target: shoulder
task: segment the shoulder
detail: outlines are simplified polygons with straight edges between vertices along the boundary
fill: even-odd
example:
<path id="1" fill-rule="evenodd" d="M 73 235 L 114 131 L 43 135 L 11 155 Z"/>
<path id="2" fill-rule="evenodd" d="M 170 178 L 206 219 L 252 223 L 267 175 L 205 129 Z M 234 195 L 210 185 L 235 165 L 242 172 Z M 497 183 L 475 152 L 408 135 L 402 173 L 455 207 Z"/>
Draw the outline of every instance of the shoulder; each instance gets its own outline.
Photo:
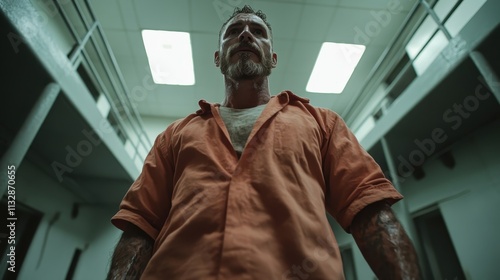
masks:
<path id="1" fill-rule="evenodd" d="M 187 116 L 176 120 L 167 125 L 167 127 L 157 135 L 154 142 L 152 146 L 152 150 L 156 150 L 166 158 L 170 154 L 173 147 L 180 137 L 193 121 L 195 122 L 202 118 L 196 114 L 191 114 Z"/>
<path id="2" fill-rule="evenodd" d="M 344 125 L 345 123 L 340 115 L 336 112 L 330 109 L 322 107 L 316 106 L 310 104 L 309 99 L 301 97 L 289 91 L 286 91 L 289 97 L 288 107 L 292 108 L 296 108 L 294 111 L 309 115 L 313 117 L 320 126 L 325 133 L 328 134 L 333 130 L 335 125 L 339 124 Z"/>
<path id="3" fill-rule="evenodd" d="M 288 105 L 296 107 L 301 107 L 305 109 L 310 112 L 310 113 L 319 115 L 325 118 L 331 118 L 335 119 L 340 118 L 339 114 L 335 112 L 330 109 L 322 107 L 312 105 L 309 99 L 307 98 L 302 97 L 292 92 L 287 90 L 280 93 L 278 96 L 286 96 L 288 99 Z"/>
<path id="4" fill-rule="evenodd" d="M 194 122 L 200 121 L 202 118 L 202 116 L 195 114 L 191 114 L 183 118 L 178 119 L 169 124 L 158 136 L 161 137 L 169 137 L 169 138 L 181 132 L 191 124 Z"/>

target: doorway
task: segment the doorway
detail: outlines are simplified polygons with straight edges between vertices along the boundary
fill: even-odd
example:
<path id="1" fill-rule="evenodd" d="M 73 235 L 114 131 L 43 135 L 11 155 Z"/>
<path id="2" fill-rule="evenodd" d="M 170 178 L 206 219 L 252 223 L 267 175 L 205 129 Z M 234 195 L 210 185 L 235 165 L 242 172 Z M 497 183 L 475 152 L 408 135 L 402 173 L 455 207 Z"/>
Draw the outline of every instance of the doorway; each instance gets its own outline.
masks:
<path id="1" fill-rule="evenodd" d="M 425 213 L 415 216 L 414 221 L 420 243 L 423 279 L 439 280 L 443 279 L 452 280 L 465 280 L 465 276 L 460 263 L 441 212 L 436 206 L 431 209 L 428 209 Z"/>

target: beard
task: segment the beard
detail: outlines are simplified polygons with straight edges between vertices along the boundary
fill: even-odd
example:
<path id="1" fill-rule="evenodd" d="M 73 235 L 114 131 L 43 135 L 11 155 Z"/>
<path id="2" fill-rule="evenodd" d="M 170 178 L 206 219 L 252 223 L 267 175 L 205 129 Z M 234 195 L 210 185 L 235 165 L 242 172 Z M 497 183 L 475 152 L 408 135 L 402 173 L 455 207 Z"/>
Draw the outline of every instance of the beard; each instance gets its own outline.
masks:
<path id="1" fill-rule="evenodd" d="M 237 53 L 238 59 L 235 63 L 231 63 L 230 59 L 232 51 L 228 50 L 228 55 L 223 56 L 220 66 L 222 74 L 234 80 L 247 80 L 256 78 L 261 77 L 266 77 L 270 75 L 272 67 L 271 57 L 267 57 L 261 53 L 260 54 L 261 62 L 256 62 L 251 59 L 252 54 L 247 52 L 243 52 Z"/>

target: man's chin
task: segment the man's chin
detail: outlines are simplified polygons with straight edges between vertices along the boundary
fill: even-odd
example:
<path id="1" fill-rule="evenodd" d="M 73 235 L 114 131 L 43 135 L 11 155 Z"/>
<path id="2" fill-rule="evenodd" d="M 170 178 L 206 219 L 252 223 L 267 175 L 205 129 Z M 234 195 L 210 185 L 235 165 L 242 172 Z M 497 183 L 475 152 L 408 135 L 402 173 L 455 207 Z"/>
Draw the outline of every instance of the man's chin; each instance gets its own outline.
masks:
<path id="1" fill-rule="evenodd" d="M 253 80 L 266 77 L 269 76 L 270 73 L 265 73 L 265 71 L 258 71 L 251 73 L 237 72 L 239 73 L 231 73 L 231 71 L 228 71 L 227 76 L 234 80 Z"/>
<path id="2" fill-rule="evenodd" d="M 223 75 L 233 80 L 253 80 L 266 77 L 270 75 L 270 71 L 266 71 L 266 68 L 261 65 L 260 67 L 254 67 L 257 65 L 245 65 L 247 66 L 239 65 L 231 65 L 227 67 L 221 67 L 221 71 Z M 249 69 L 243 69 L 247 67 Z"/>

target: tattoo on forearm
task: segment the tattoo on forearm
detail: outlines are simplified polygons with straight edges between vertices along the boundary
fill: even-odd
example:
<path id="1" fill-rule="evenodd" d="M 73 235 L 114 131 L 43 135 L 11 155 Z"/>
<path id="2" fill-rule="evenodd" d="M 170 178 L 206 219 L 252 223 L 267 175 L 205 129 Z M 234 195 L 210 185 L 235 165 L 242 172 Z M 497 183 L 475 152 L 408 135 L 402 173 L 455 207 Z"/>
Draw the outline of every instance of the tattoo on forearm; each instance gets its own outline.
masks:
<path id="1" fill-rule="evenodd" d="M 353 222 L 351 229 L 354 238 L 365 258 L 377 277 L 381 279 L 420 279 L 420 275 L 417 256 L 411 241 L 401 225 L 388 205 L 379 203 L 380 204 L 369 206 L 358 214 Z"/>
<path id="2" fill-rule="evenodd" d="M 153 240 L 147 235 L 136 230 L 132 230 L 128 232 L 126 231 L 122 236 L 116 247 L 115 251 L 112 258 L 110 270 L 108 274 L 107 280 L 131 280 L 140 279 L 141 275 L 145 268 L 151 257 L 153 245 Z"/>

